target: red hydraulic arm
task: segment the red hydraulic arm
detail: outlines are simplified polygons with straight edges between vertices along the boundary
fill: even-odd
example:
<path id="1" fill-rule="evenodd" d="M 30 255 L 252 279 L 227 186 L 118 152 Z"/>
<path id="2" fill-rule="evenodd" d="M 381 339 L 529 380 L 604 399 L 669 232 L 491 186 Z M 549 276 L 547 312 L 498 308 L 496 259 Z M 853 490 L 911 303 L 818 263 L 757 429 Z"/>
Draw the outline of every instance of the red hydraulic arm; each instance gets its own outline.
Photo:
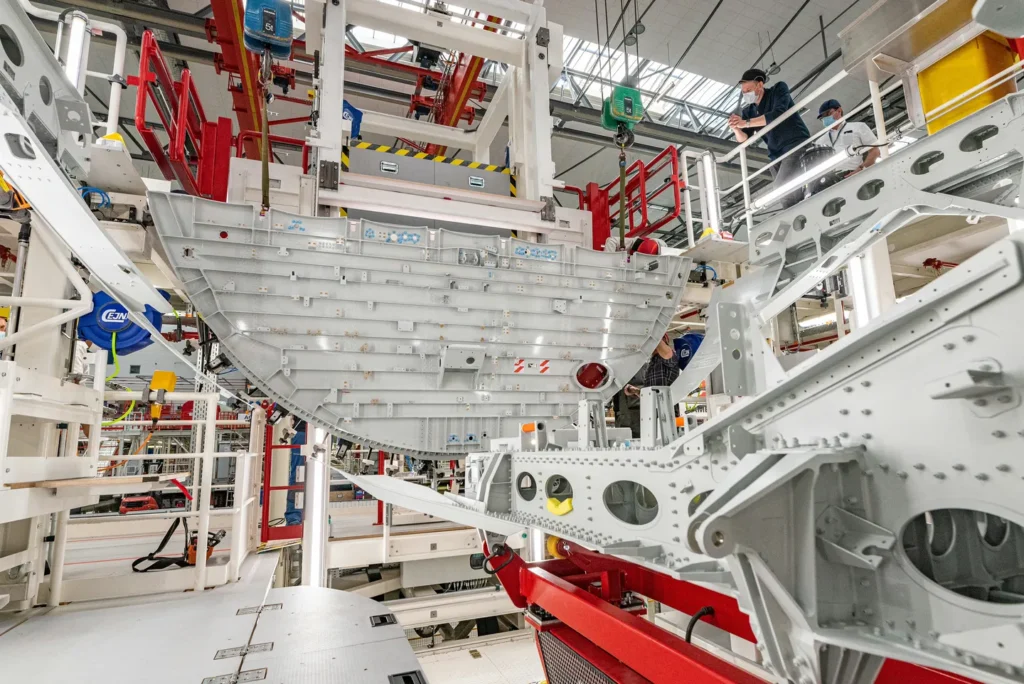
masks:
<path id="1" fill-rule="evenodd" d="M 630 601 L 631 594 L 641 595 L 692 616 L 702 608 L 711 607 L 714 611 L 705 621 L 746 641 L 756 642 L 748 617 L 734 598 L 559 539 L 556 550 L 565 557 L 527 564 L 507 546 L 486 563 L 494 571 L 515 606 L 527 610 L 527 618 L 538 630 L 537 643 L 549 681 L 541 634 L 550 633 L 617 684 L 664 684 L 680 682 L 763 684 L 762 680 L 640 617 L 645 611 L 637 601 Z M 971 680 L 947 673 L 898 661 L 886 660 L 875 684 L 976 684 Z"/>

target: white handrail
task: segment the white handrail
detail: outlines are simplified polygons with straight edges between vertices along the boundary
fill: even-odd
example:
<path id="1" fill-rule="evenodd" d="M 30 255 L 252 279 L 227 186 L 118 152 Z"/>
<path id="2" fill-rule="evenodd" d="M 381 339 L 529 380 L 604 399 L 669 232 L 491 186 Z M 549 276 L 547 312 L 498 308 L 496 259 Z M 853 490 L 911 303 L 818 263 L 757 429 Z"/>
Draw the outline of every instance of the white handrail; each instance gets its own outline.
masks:
<path id="1" fill-rule="evenodd" d="M 110 81 L 110 91 L 106 127 L 106 135 L 117 133 L 120 114 L 120 102 L 123 88 L 124 76 L 124 66 L 126 58 L 127 34 L 119 24 L 89 18 L 89 27 L 115 35 L 115 47 L 111 77 L 117 77 Z M 54 54 L 59 54 L 62 22 L 61 13 L 41 8 L 32 4 L 30 0 L 19 0 L 20 5 L 31 16 L 58 23 L 58 31 Z"/>
<path id="2" fill-rule="evenodd" d="M 822 95 L 826 91 L 831 88 L 848 75 L 846 70 L 842 70 L 799 101 L 790 109 L 743 142 L 722 158 L 717 161 L 724 164 L 738 155 L 740 151 L 759 141 L 769 132 L 796 113 L 805 106 Z"/>
<path id="3" fill-rule="evenodd" d="M 830 129 L 824 128 L 812 134 L 810 138 L 804 141 L 775 160 L 757 170 L 748 176 L 748 179 L 753 179 L 769 170 L 794 153 L 824 136 Z M 871 107 L 872 103 L 870 97 L 835 122 L 840 123 L 847 121 L 850 117 L 864 109 Z M 884 96 L 902 87 L 902 82 L 898 81 L 882 91 L 880 95 Z M 721 197 L 727 196 L 738 189 L 744 184 L 742 180 L 721 193 Z"/>
<path id="4" fill-rule="evenodd" d="M 73 320 L 91 312 L 93 308 L 92 293 L 88 286 L 81 277 L 61 248 L 57 246 L 50 232 L 50 226 L 40 222 L 35 224 L 33 237 L 39 240 L 51 255 L 56 264 L 75 289 L 79 296 L 80 300 L 55 300 L 6 296 L 0 298 L 0 304 L 13 304 L 51 308 L 68 308 L 65 312 L 37 322 L 25 328 L 22 328 L 0 340 L 0 351 L 25 339 Z"/>

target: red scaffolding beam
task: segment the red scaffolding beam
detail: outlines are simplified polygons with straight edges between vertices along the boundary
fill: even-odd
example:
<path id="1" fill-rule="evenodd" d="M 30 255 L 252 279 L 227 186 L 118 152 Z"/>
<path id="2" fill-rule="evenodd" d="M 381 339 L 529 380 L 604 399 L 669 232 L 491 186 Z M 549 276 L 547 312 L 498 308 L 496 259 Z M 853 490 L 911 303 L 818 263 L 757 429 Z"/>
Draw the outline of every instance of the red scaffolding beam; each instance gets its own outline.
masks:
<path id="1" fill-rule="evenodd" d="M 259 66 L 257 57 L 245 49 L 243 39 L 244 8 L 241 0 L 211 0 L 212 18 L 207 20 L 206 29 L 208 41 L 219 44 L 221 50 L 220 55 L 214 60 L 217 73 L 224 71 L 237 76 L 237 82 L 229 78 L 229 89 L 240 130 L 262 130 L 262 121 L 258 80 Z M 260 159 L 259 141 L 250 141 L 246 143 L 247 157 Z"/>

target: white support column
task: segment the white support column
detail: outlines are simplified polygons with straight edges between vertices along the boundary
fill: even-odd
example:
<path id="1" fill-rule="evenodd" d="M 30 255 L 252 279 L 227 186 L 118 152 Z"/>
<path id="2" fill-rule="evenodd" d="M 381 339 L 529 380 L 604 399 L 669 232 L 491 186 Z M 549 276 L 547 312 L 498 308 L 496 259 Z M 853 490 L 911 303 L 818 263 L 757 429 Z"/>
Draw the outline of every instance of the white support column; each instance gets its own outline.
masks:
<path id="1" fill-rule="evenodd" d="M 329 438 L 325 430 L 307 424 L 307 443 L 302 449 L 306 457 L 305 468 L 305 482 L 303 502 L 302 565 L 302 585 L 306 586 L 323 587 L 327 586 L 327 543 L 328 536 L 327 505 L 329 486 Z"/>
<path id="2" fill-rule="evenodd" d="M 867 249 L 862 255 L 851 260 L 849 271 L 854 277 L 853 289 L 856 321 L 861 325 L 882 315 L 895 304 L 896 299 L 887 241 L 883 239 Z M 887 133 L 879 86 L 875 74 L 869 74 L 869 83 L 877 137 L 881 141 L 887 139 Z M 879 147 L 882 159 L 888 158 L 889 152 L 887 146 Z M 859 268 L 854 266 L 854 262 L 860 262 Z"/>
<path id="3" fill-rule="evenodd" d="M 346 17 L 347 1 L 339 3 L 327 2 L 323 5 L 324 20 L 322 45 L 317 46 L 320 50 L 320 64 L 317 100 L 319 109 L 317 125 L 308 138 L 309 143 L 317 147 L 313 160 L 315 165 L 314 171 L 318 181 L 315 187 L 319 188 L 320 161 L 340 163 L 345 135 L 345 124 L 343 117 Z M 394 8 L 388 8 L 393 12 L 399 12 Z"/>
<path id="4" fill-rule="evenodd" d="M 56 526 L 51 558 L 51 572 L 50 576 L 48 606 L 53 607 L 59 606 L 61 601 L 67 539 L 67 531 L 70 512 L 68 508 L 56 513 Z"/>
<path id="5" fill-rule="evenodd" d="M 509 97 L 510 85 L 514 77 L 513 70 L 509 69 L 504 75 L 477 129 L 474 147 L 474 161 L 490 164 L 490 150 L 496 135 L 506 118 L 510 116 Z"/>
<path id="6" fill-rule="evenodd" d="M 238 581 L 241 562 L 248 549 L 249 506 L 247 500 L 249 496 L 250 482 L 254 459 L 254 455 L 250 451 L 236 457 L 233 493 L 233 508 L 238 512 L 233 515 L 231 535 L 231 544 L 228 571 L 227 582 L 232 583 Z"/>
<path id="7" fill-rule="evenodd" d="M 197 400 L 196 405 L 201 401 L 206 402 L 206 413 L 203 432 L 203 455 L 201 459 L 201 485 L 197 492 L 199 512 L 197 531 L 197 542 L 194 591 L 201 592 L 205 589 L 206 581 L 208 538 L 212 500 L 212 485 L 216 446 L 216 417 L 218 394 L 209 394 L 205 400 Z M 194 482 L 197 474 L 193 473 L 192 477 Z"/>
<path id="8" fill-rule="evenodd" d="M 551 150 L 552 121 L 549 110 L 548 61 L 548 47 L 538 46 L 535 32 L 529 35 L 521 44 L 526 64 L 524 69 L 509 67 L 509 118 L 510 162 L 517 176 L 518 197 L 522 199 L 535 200 L 552 195 L 554 168 Z"/>
<path id="9" fill-rule="evenodd" d="M 87 15 L 80 11 L 74 10 L 65 18 L 69 26 L 66 32 L 68 36 L 67 47 L 64 57 L 64 68 L 69 80 L 77 89 L 80 93 L 84 92 L 89 44 L 89 28 Z"/>

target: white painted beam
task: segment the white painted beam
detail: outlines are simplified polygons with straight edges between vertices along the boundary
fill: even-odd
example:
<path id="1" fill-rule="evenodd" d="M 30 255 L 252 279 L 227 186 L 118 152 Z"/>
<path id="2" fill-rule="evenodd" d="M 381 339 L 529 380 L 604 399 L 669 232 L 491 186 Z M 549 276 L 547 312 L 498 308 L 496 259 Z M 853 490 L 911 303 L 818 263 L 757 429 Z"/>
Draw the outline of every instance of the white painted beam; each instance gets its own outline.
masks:
<path id="1" fill-rule="evenodd" d="M 433 123 L 371 111 L 364 111 L 361 126 L 361 130 L 391 137 L 400 137 L 466 149 L 475 149 L 479 133 Z M 493 101 L 488 110 L 494 106 Z"/>
<path id="2" fill-rule="evenodd" d="M 521 40 L 461 24 L 430 14 L 424 14 L 369 0 L 347 0 L 345 4 L 347 11 L 347 21 L 351 24 L 402 36 L 410 40 L 415 40 L 451 49 L 514 66 L 523 66 L 525 62 L 524 44 Z"/>

